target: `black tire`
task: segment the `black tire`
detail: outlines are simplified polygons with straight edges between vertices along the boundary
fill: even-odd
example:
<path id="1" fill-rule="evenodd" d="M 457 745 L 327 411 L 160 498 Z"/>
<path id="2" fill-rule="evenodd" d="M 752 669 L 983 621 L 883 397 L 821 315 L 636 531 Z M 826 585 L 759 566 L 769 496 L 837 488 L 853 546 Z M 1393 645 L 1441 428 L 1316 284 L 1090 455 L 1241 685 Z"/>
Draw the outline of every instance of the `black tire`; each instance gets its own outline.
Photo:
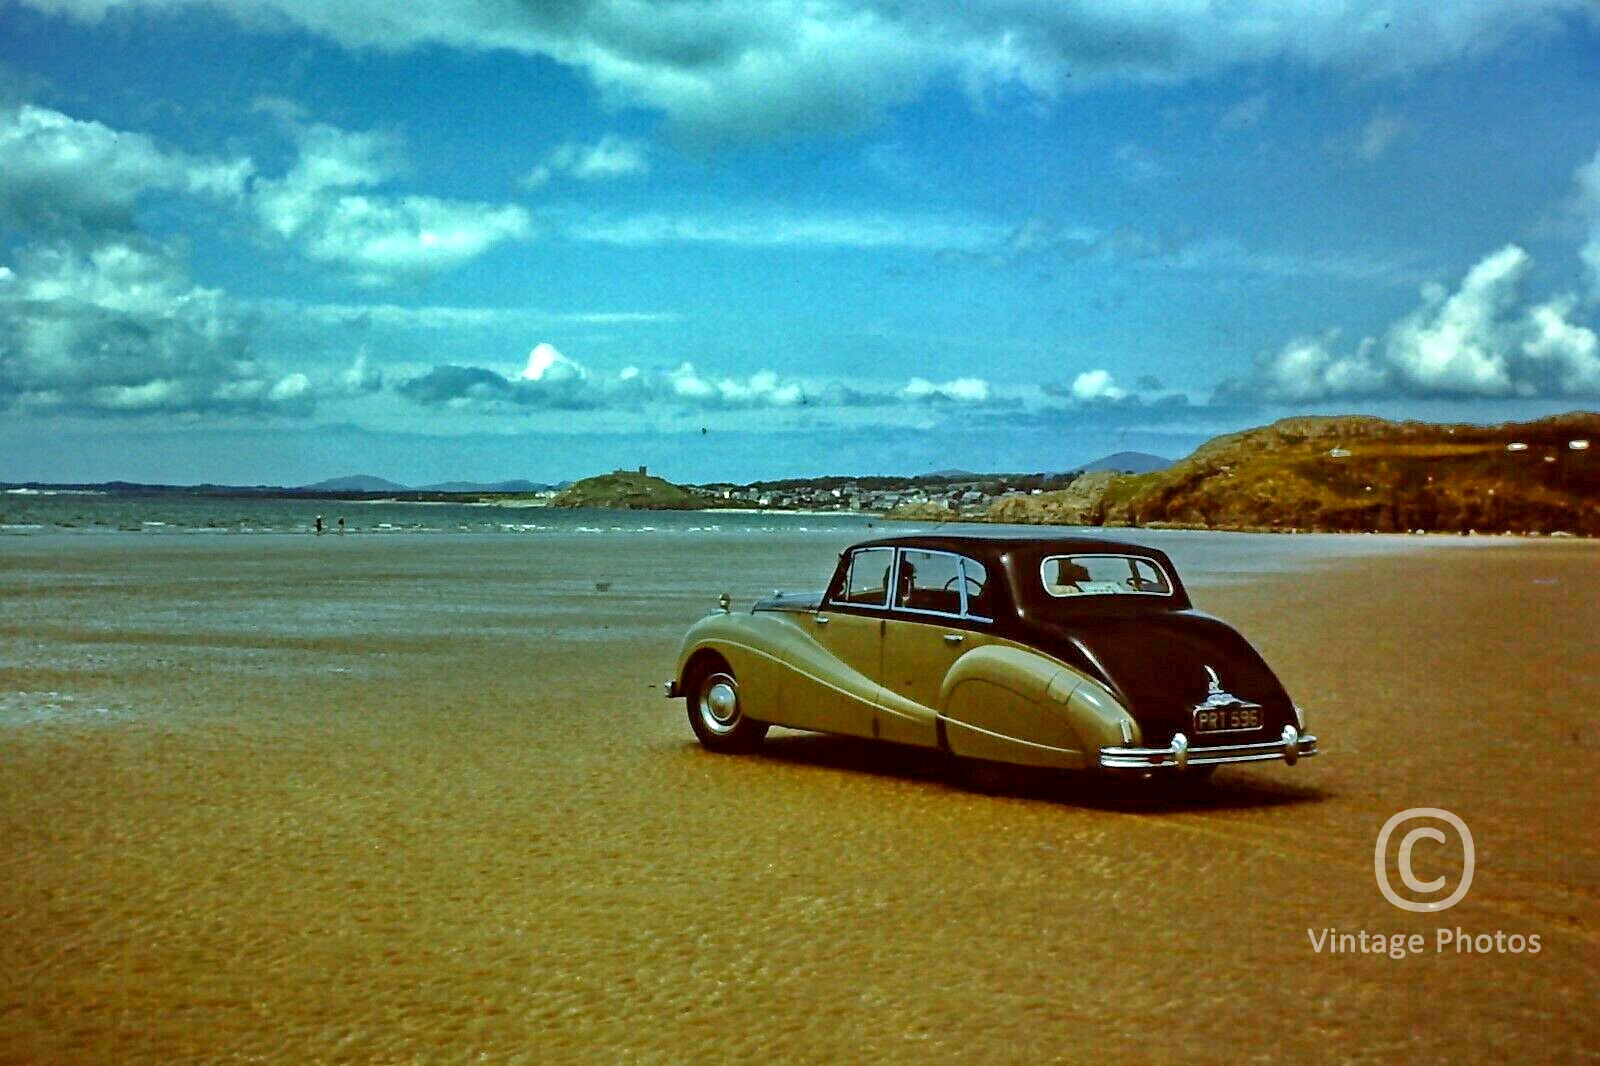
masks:
<path id="1" fill-rule="evenodd" d="M 745 713 L 736 678 L 730 666 L 722 659 L 713 659 L 699 665 L 692 674 L 686 687 L 687 714 L 692 728 L 700 744 L 708 750 L 725 753 L 742 753 L 754 750 L 764 738 L 769 727 L 767 723 L 751 719 Z"/>

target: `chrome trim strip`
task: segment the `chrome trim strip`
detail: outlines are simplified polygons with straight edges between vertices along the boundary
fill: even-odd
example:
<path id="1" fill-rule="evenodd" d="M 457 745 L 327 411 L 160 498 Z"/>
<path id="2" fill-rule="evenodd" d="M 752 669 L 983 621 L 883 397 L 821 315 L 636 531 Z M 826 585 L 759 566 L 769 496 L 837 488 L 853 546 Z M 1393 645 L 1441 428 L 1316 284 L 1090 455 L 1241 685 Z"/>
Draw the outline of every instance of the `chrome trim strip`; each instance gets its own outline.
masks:
<path id="1" fill-rule="evenodd" d="M 1318 737 L 1311 735 L 1300 735 L 1290 727 L 1286 727 L 1283 738 L 1276 742 L 1198 747 L 1191 746 L 1181 734 L 1175 736 L 1172 746 L 1162 748 L 1106 747 L 1099 750 L 1099 763 L 1103 768 L 1147 770 L 1261 761 L 1282 760 L 1292 765 L 1299 759 L 1319 754 Z"/>
<path id="2" fill-rule="evenodd" d="M 991 730 L 955 719 L 941 713 L 936 717 L 945 723 L 947 729 L 953 726 L 1011 743 L 1042 751 L 1082 757 L 1084 753 L 1075 749 L 1063 748 L 1023 739 L 996 732 Z"/>
<path id="3" fill-rule="evenodd" d="M 981 616 L 943 612 L 925 608 L 917 608 L 902 606 L 896 606 L 886 609 L 899 613 L 921 615 L 928 617 L 961 621 L 992 622 L 992 619 Z"/>

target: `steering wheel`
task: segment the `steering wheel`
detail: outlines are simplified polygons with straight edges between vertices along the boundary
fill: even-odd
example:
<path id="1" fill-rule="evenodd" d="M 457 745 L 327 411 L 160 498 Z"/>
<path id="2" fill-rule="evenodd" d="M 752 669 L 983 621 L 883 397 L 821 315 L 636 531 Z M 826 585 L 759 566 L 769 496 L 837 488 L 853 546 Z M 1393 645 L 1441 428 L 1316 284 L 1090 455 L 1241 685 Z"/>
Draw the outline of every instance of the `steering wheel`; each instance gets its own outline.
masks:
<path id="1" fill-rule="evenodd" d="M 968 586 L 968 593 L 969 597 L 981 595 L 984 586 L 975 578 L 970 575 L 957 575 L 947 580 L 942 589 L 947 591 L 952 590 L 958 581 L 964 579 Z"/>
<path id="2" fill-rule="evenodd" d="M 1135 591 L 1145 591 L 1149 588 L 1155 585 L 1154 581 L 1136 576 L 1132 576 L 1124 580 L 1124 584 L 1131 589 Z"/>

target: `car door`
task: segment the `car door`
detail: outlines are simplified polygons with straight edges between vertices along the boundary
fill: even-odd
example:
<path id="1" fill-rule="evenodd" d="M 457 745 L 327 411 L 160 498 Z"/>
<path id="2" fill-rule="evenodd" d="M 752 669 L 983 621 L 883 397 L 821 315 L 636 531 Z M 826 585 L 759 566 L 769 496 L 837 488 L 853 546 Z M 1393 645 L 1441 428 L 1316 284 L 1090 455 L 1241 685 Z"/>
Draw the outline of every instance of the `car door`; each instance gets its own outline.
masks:
<path id="1" fill-rule="evenodd" d="M 910 743 L 937 743 L 937 718 L 942 684 L 953 663 L 968 651 L 991 641 L 985 628 L 991 619 L 979 613 L 987 601 L 987 570 L 975 560 L 949 552 L 902 548 L 899 573 L 880 651 L 881 707 L 884 712 L 883 734 Z"/>
<path id="2" fill-rule="evenodd" d="M 854 550 L 818 609 L 803 621 L 815 643 L 812 647 L 801 645 L 793 654 L 782 698 L 784 723 L 801 728 L 869 737 L 881 735 L 877 724 L 881 646 L 896 550 L 890 547 L 871 547 Z"/>

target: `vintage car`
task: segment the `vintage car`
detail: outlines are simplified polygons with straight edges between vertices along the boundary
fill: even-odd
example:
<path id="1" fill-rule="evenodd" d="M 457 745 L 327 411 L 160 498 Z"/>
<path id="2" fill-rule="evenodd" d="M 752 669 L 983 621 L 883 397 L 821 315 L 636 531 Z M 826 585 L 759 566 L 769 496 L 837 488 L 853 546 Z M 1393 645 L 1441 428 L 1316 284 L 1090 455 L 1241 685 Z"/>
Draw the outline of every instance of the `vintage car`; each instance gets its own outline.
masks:
<path id="1" fill-rule="evenodd" d="M 1028 766 L 1155 775 L 1170 773 L 1198 782 L 1221 764 L 1276 760 L 1292 764 L 1319 751 L 1298 707 L 1256 650 L 1228 624 L 1194 609 L 1170 559 L 1160 551 L 1118 540 L 996 532 L 935 532 L 869 540 L 845 550 L 824 593 L 775 595 L 736 615 L 723 595 L 719 610 L 693 624 L 684 639 L 667 696 L 686 698 L 689 721 L 702 746 L 719 752 L 748 751 L 760 743 L 770 725 L 871 738 L 941 750 L 953 756 Z"/>

